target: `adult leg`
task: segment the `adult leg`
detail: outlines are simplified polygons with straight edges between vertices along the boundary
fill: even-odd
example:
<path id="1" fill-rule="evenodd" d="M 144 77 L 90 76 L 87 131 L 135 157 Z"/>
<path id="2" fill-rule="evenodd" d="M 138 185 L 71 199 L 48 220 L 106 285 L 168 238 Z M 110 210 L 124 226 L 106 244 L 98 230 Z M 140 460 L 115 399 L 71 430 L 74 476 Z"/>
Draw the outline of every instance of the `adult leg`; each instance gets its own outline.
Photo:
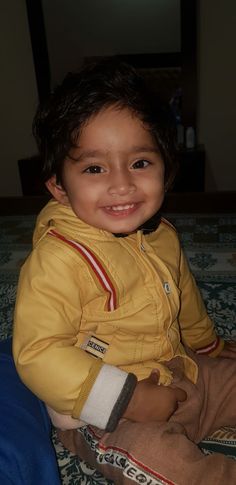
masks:
<path id="1" fill-rule="evenodd" d="M 10 484 L 19 485 L 38 485 L 47 484 L 60 485 L 59 473 L 53 446 L 50 439 L 51 429 L 50 422 L 45 408 L 42 402 L 37 399 L 23 384 L 18 377 L 11 354 L 11 340 L 0 343 L 0 483 L 6 485 Z"/>
<path id="2" fill-rule="evenodd" d="M 191 356 L 197 363 L 199 370 L 199 378 L 195 387 L 190 382 L 185 379 L 176 379 L 175 382 L 186 390 L 188 398 L 185 402 L 180 404 L 178 409 L 171 419 L 171 421 L 180 422 L 185 428 L 190 439 L 197 443 L 222 426 L 236 426 L 236 360 L 219 358 L 211 358 L 204 356 L 198 356 L 192 353 Z"/>
<path id="3" fill-rule="evenodd" d="M 84 427 L 67 435 L 66 442 L 66 433 L 59 435 L 66 446 L 109 478 L 119 485 L 133 483 L 159 484 L 198 485 L 222 485 L 222 483 L 236 483 L 236 461 L 221 454 L 203 455 L 196 443 L 219 426 L 235 424 L 236 380 L 235 363 L 228 360 L 196 357 L 199 367 L 199 378 L 196 386 L 183 377 L 180 360 L 173 362 L 172 368 L 176 373 L 175 383 L 186 390 L 188 397 L 186 401 L 180 404 L 177 411 L 168 423 L 133 423 L 123 419 L 113 433 L 105 433 L 90 426 Z"/>
<path id="4" fill-rule="evenodd" d="M 126 485 L 133 483 L 141 483 L 149 485 L 222 485 L 222 483 L 235 483 L 236 475 L 236 462 L 221 454 L 203 455 L 195 443 L 190 441 L 186 435 L 183 427 L 177 423 L 134 423 L 122 420 L 115 432 L 103 434 L 98 430 L 90 426 L 82 428 L 74 435 L 74 445 L 79 456 L 96 468 L 107 478 L 113 480 L 115 484 Z"/>

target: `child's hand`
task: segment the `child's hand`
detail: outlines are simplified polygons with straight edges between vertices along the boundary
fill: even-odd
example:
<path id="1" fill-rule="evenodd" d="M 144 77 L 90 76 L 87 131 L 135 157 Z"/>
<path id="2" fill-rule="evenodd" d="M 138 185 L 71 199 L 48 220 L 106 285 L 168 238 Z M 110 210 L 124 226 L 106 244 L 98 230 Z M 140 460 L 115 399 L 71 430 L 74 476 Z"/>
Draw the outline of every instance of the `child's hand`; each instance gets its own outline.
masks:
<path id="1" fill-rule="evenodd" d="M 139 422 L 162 421 L 167 421 L 176 410 L 178 406 L 178 402 L 186 401 L 187 395 L 185 391 L 177 387 L 171 387 L 160 385 L 158 385 L 158 373 L 153 370 L 149 377 L 143 380 L 139 381 L 123 417 L 132 421 Z"/>
<path id="2" fill-rule="evenodd" d="M 236 359 L 236 342 L 230 341 L 227 342 L 226 341 L 223 349 L 218 356 L 219 357 L 227 358 L 231 358 Z"/>

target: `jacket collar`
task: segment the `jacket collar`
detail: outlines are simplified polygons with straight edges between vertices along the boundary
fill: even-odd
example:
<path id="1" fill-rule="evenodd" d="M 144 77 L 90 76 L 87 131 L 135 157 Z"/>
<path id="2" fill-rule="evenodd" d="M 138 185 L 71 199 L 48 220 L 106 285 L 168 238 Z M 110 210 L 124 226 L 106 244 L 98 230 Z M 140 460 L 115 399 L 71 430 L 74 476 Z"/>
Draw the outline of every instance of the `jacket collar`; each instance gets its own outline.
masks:
<path id="1" fill-rule="evenodd" d="M 63 235 L 77 241 L 80 237 L 92 240 L 102 240 L 100 241 L 111 239 L 111 241 L 114 237 L 125 237 L 129 234 L 113 234 L 89 225 L 82 221 L 76 216 L 71 208 L 63 205 L 52 199 L 42 210 L 37 218 L 35 232 L 34 230 L 33 243 L 35 245 L 42 238 L 46 235 L 49 230 L 55 229 Z M 158 212 L 135 231 L 133 235 L 140 232 L 145 235 L 153 232 L 158 228 L 161 218 L 160 212 Z"/>
<path id="2" fill-rule="evenodd" d="M 150 234 L 151 233 L 155 231 L 158 227 L 161 221 L 161 214 L 158 210 L 158 212 L 143 224 L 137 228 L 138 229 L 134 232 L 142 231 L 144 235 Z M 120 237 L 126 237 L 130 234 L 121 233 L 118 233 L 114 234 L 114 236 L 119 238 Z"/>

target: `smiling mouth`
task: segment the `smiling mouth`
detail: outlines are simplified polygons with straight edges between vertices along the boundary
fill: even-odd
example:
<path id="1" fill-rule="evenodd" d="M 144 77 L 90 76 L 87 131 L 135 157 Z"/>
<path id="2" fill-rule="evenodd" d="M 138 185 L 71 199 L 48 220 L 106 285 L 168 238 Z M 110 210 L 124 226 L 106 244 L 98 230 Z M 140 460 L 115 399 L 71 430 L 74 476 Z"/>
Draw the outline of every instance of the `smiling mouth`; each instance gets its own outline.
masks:
<path id="1" fill-rule="evenodd" d="M 139 205 L 139 203 L 129 203 L 125 204 L 120 204 L 109 206 L 105 206 L 104 209 L 107 214 L 115 216 L 119 216 L 122 217 L 131 215 L 132 213 L 136 211 Z"/>
<path id="2" fill-rule="evenodd" d="M 106 209 L 114 211 L 122 211 L 126 210 L 133 209 L 135 205 L 134 203 L 130 204 L 121 205 L 113 206 L 107 206 Z"/>

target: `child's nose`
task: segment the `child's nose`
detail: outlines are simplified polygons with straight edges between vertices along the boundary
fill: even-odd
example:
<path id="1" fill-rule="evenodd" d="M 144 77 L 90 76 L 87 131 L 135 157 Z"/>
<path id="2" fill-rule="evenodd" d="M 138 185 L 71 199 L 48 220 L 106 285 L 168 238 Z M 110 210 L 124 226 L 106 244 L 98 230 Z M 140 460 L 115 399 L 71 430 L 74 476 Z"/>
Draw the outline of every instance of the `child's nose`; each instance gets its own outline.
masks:
<path id="1" fill-rule="evenodd" d="M 114 174 L 113 174 L 108 191 L 110 195 L 114 196 L 119 195 L 127 195 L 133 193 L 136 189 L 136 187 L 133 181 L 132 174 L 131 175 L 129 171 L 119 171 L 118 173 Z"/>

